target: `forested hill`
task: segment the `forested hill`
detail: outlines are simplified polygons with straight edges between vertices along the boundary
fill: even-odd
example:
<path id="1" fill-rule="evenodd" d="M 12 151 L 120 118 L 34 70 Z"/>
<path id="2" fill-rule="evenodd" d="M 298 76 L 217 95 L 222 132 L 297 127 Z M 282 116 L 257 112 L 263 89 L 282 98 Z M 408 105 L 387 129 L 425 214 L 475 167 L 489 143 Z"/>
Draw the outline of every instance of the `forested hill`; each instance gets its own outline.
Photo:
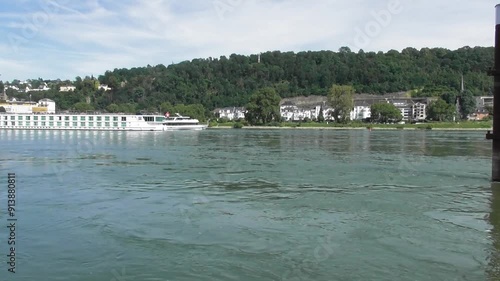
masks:
<path id="1" fill-rule="evenodd" d="M 259 64 L 257 55 L 246 56 L 234 54 L 228 57 L 201 59 L 165 66 L 110 70 L 99 78 L 100 82 L 116 89 L 112 99 L 115 104 L 132 101 L 150 106 L 166 101 L 176 104 L 193 104 L 200 103 L 210 109 L 217 107 L 245 105 L 253 90 L 272 85 L 283 98 L 304 95 L 326 95 L 328 88 L 335 84 L 344 84 L 353 85 L 358 93 L 380 94 L 426 88 L 437 88 L 455 91 L 459 91 L 463 73 L 466 88 L 477 95 L 490 93 L 493 81 L 487 74 L 488 68 L 493 67 L 494 47 L 466 47 L 453 51 L 440 48 L 419 50 L 412 48 L 407 48 L 402 51 L 355 53 L 344 47 L 337 52 L 329 51 L 305 52 L 281 52 L 277 51 L 262 53 Z M 120 82 L 128 82 L 120 89 Z"/>
<path id="2" fill-rule="evenodd" d="M 493 66 L 494 47 L 465 47 L 452 51 L 440 48 L 431 49 L 427 48 L 422 49 L 406 48 L 402 52 L 394 51 L 373 53 L 352 52 L 344 46 L 337 52 L 330 51 L 302 52 L 281 52 L 277 51 L 262 53 L 259 60 L 257 55 L 246 56 L 234 54 L 228 57 L 196 59 L 166 66 L 162 65 L 108 71 L 99 77 L 97 81 L 90 77 L 78 78 L 74 81 L 49 82 L 51 90 L 44 92 L 32 92 L 34 100 L 49 98 L 56 101 L 59 109 L 98 110 L 106 109 L 131 112 L 138 110 L 156 111 L 162 103 L 175 105 L 184 104 L 202 104 L 207 111 L 217 107 L 234 106 L 244 106 L 253 92 L 258 89 L 269 86 L 274 87 L 281 98 L 314 95 L 326 95 L 332 84 L 353 85 L 357 93 L 380 94 L 414 90 L 413 95 L 441 96 L 445 92 L 459 92 L 461 85 L 461 77 L 463 73 L 466 89 L 476 95 L 490 94 L 493 82 L 491 77 L 487 76 L 487 70 Z M 8 89 L 7 95 L 28 100 L 28 94 Z M 76 91 L 72 93 L 59 92 L 59 86 L 76 85 Z M 98 84 L 106 84 L 114 90 L 109 91 L 98 90 Z M 33 87 L 41 82 L 32 80 Z"/>

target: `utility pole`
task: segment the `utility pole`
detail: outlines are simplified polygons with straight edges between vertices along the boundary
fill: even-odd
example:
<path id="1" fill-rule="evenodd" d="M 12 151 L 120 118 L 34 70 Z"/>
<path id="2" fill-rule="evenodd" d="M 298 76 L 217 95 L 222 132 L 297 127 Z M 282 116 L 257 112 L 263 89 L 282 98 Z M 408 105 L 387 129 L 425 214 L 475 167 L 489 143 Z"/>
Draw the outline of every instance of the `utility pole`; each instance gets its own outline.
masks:
<path id="1" fill-rule="evenodd" d="M 494 67 L 490 70 L 489 74 L 494 77 L 494 87 L 493 124 L 493 133 L 488 132 L 485 138 L 492 140 L 492 182 L 500 182 L 500 3 L 495 6 L 496 12 L 495 42 L 494 61 Z"/>

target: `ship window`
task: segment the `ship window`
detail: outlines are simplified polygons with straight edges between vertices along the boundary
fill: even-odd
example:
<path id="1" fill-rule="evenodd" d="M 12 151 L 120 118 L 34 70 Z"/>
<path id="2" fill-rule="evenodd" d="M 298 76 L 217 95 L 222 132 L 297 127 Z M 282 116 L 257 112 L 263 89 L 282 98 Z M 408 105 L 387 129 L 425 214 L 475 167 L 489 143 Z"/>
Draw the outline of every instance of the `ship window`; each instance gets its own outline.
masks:
<path id="1" fill-rule="evenodd" d="M 18 120 L 23 120 L 23 116 L 18 116 Z"/>
<path id="2" fill-rule="evenodd" d="M 34 116 L 33 120 L 38 120 L 38 116 Z"/>
<path id="3" fill-rule="evenodd" d="M 73 127 L 77 127 L 77 122 L 73 122 Z"/>
<path id="4" fill-rule="evenodd" d="M 93 127 L 94 125 L 94 123 L 93 122 L 89 122 L 89 127 Z"/>
<path id="5" fill-rule="evenodd" d="M 15 116 L 11 116 L 11 120 L 15 120 Z"/>
<path id="6" fill-rule="evenodd" d="M 154 121 L 154 117 L 144 117 L 144 120 L 147 122 L 153 122 Z"/>
<path id="7" fill-rule="evenodd" d="M 21 121 L 19 121 L 18 124 L 18 126 L 22 126 L 23 122 Z"/>
<path id="8" fill-rule="evenodd" d="M 62 126 L 62 122 L 57 122 L 57 126 L 59 127 Z"/>
<path id="9" fill-rule="evenodd" d="M 72 120 L 75 121 L 77 120 L 77 116 L 73 116 Z"/>
<path id="10" fill-rule="evenodd" d="M 15 126 L 15 121 L 13 121 L 11 122 L 12 126 Z"/>
<path id="11" fill-rule="evenodd" d="M 97 119 L 97 121 L 102 121 L 102 117 L 100 116 L 98 116 Z"/>
<path id="12" fill-rule="evenodd" d="M 8 122 L 6 121 L 4 121 L 4 125 L 7 126 L 8 124 Z"/>
<path id="13" fill-rule="evenodd" d="M 118 127 L 118 122 L 113 122 L 113 126 L 116 127 Z"/>
<path id="14" fill-rule="evenodd" d="M 57 116 L 57 120 L 60 121 L 62 121 L 62 117 L 61 116 Z"/>
<path id="15" fill-rule="evenodd" d="M 156 121 L 159 122 L 161 122 L 165 120 L 165 118 L 163 117 L 156 117 Z"/>
<path id="16" fill-rule="evenodd" d="M 109 116 L 105 116 L 105 121 L 110 121 L 110 117 Z"/>
<path id="17" fill-rule="evenodd" d="M 26 120 L 30 120 L 30 116 L 26 116 Z"/>
<path id="18" fill-rule="evenodd" d="M 46 126 L 46 122 L 41 122 L 42 127 L 43 126 Z"/>
<path id="19" fill-rule="evenodd" d="M 37 126 L 38 124 L 38 122 L 34 122 L 34 126 Z"/>
<path id="20" fill-rule="evenodd" d="M 116 116 L 114 116 L 113 119 L 113 121 L 118 121 L 118 117 Z"/>
<path id="21" fill-rule="evenodd" d="M 54 116 L 50 116 L 49 119 L 49 121 L 53 121 L 54 120 Z"/>
<path id="22" fill-rule="evenodd" d="M 94 117 L 93 116 L 89 116 L 88 120 L 91 121 L 95 120 L 94 119 Z"/>
<path id="23" fill-rule="evenodd" d="M 110 122 L 105 122 L 105 127 L 109 127 L 110 126 Z"/>
<path id="24" fill-rule="evenodd" d="M 69 121 L 69 116 L 65 116 L 65 120 L 68 121 Z"/>
<path id="25" fill-rule="evenodd" d="M 41 119 L 41 120 L 45 121 L 43 120 L 46 120 L 46 116 L 42 116 Z"/>
<path id="26" fill-rule="evenodd" d="M 121 121 L 126 121 L 126 117 L 121 117 Z"/>
<path id="27" fill-rule="evenodd" d="M 54 122 L 52 121 L 53 122 L 49 122 L 49 126 L 54 126 Z"/>
<path id="28" fill-rule="evenodd" d="M 122 122 L 121 125 L 122 127 L 126 127 L 126 122 Z"/>
<path id="29" fill-rule="evenodd" d="M 102 126 L 102 122 L 97 122 L 97 127 L 101 127 Z M 99 118 L 99 117 L 98 116 L 98 118 Z"/>
<path id="30" fill-rule="evenodd" d="M 81 127 L 85 127 L 85 122 L 81 122 Z"/>
<path id="31" fill-rule="evenodd" d="M 26 126 L 30 126 L 30 122 L 28 120 L 26 123 Z"/>
<path id="32" fill-rule="evenodd" d="M 69 122 L 65 122 L 65 126 L 68 127 L 70 126 L 70 123 Z"/>
<path id="33" fill-rule="evenodd" d="M 83 121 L 87 120 L 86 119 L 86 117 L 85 116 L 81 116 L 80 120 Z"/>

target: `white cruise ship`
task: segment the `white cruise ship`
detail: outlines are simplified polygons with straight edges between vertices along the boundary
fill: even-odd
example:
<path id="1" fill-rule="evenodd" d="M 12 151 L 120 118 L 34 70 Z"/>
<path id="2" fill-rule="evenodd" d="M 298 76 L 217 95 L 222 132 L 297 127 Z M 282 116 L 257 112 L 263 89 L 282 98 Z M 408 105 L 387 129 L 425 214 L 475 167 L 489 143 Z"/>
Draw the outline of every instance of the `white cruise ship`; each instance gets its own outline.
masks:
<path id="1" fill-rule="evenodd" d="M 56 113 L 56 107 L 54 101 L 47 99 L 43 99 L 36 103 L 34 102 L 18 101 L 14 100 L 0 102 L 0 122 L 0 129 L 50 130 L 88 130 L 123 131 L 159 131 L 182 130 L 201 130 L 206 129 L 208 125 L 199 124 L 199 121 L 186 116 L 182 116 L 178 113 L 172 118 L 168 112 L 164 115 L 142 115 L 120 114 L 62 114 Z"/>
<path id="2" fill-rule="evenodd" d="M 50 114 L 20 113 L 4 113 L 0 115 L 0 129 L 15 129 L 38 130 L 78 130 L 135 131 L 162 131 L 166 129 L 163 123 L 165 117 L 160 115 L 132 115 L 110 114 Z"/>
<path id="3" fill-rule="evenodd" d="M 209 124 L 200 124 L 198 120 L 185 116 L 178 115 L 174 117 L 167 117 L 160 115 L 136 115 L 114 114 L 50 114 L 28 113 L 0 113 L 0 129 L 50 130 L 92 130 L 115 131 L 160 131 L 183 130 L 203 130 L 207 128 Z"/>

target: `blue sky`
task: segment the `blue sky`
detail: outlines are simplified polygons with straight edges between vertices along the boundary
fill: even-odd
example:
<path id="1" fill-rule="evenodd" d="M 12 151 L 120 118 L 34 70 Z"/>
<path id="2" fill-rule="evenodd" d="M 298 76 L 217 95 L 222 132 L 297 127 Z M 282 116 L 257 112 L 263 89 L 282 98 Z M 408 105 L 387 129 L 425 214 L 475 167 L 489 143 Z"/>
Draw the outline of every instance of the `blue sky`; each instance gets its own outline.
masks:
<path id="1" fill-rule="evenodd" d="M 196 58 L 228 56 L 233 53 L 246 55 L 275 50 L 287 51 L 322 50 L 336 50 L 345 45 L 353 50 L 376 51 L 401 50 L 407 47 L 441 47 L 453 50 L 465 46 L 494 46 L 495 3 L 489 0 L 317 0 L 151 0 L 87 0 L 83 1 L 61 0 L 4 0 L 0 8 L 0 33 L 4 35 L 0 43 L 0 80 L 43 78 L 48 79 L 73 79 L 77 76 L 99 75 L 108 70 L 162 64 L 166 65 Z"/>

